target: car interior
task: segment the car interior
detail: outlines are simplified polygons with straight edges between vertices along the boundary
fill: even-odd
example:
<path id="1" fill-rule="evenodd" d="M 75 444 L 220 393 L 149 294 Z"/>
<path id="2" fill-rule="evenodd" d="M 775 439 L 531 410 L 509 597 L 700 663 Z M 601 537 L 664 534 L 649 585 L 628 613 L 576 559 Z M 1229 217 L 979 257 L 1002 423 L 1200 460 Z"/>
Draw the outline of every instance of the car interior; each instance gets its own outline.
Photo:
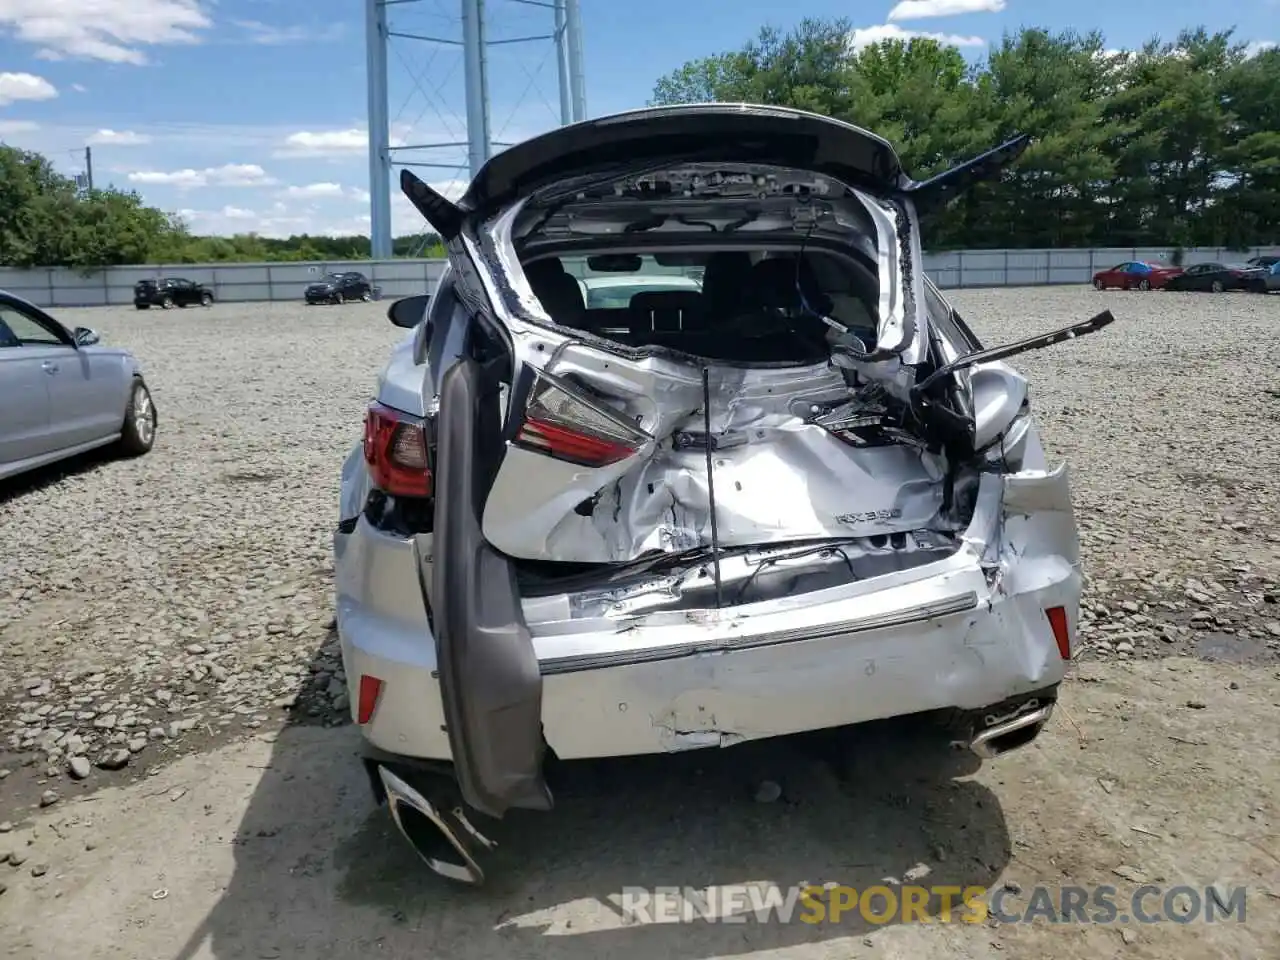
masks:
<path id="1" fill-rule="evenodd" d="M 849 261 L 824 251 L 767 253 L 740 249 L 715 251 L 704 257 L 702 290 L 638 291 L 621 307 L 587 309 L 581 287 L 559 257 L 544 257 L 523 266 L 531 288 L 554 321 L 632 347 L 659 347 L 699 356 L 724 355 L 727 336 L 735 343 L 733 359 L 744 362 L 789 361 L 799 363 L 821 362 L 829 356 L 828 328 L 818 314 L 839 320 L 869 345 L 875 344 L 876 326 L 874 305 L 878 297 L 875 274 L 864 267 L 852 269 Z"/>

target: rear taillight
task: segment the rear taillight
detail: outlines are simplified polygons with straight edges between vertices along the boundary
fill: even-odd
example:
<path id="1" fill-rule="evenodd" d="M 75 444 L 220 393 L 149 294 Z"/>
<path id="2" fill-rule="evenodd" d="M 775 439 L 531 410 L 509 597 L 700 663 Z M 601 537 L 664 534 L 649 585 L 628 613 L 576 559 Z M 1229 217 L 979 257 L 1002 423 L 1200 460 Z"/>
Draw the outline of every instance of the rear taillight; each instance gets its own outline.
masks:
<path id="1" fill-rule="evenodd" d="M 433 492 L 433 479 L 430 466 L 428 432 L 424 421 L 374 401 L 365 413 L 364 454 L 373 485 L 386 493 L 398 496 L 429 497 Z"/>
<path id="2" fill-rule="evenodd" d="M 623 419 L 616 413 L 596 404 L 559 378 L 539 372 L 531 389 L 523 421 L 513 441 L 515 445 L 561 460 L 588 467 L 602 467 L 619 462 L 633 455 L 651 437 Z"/>

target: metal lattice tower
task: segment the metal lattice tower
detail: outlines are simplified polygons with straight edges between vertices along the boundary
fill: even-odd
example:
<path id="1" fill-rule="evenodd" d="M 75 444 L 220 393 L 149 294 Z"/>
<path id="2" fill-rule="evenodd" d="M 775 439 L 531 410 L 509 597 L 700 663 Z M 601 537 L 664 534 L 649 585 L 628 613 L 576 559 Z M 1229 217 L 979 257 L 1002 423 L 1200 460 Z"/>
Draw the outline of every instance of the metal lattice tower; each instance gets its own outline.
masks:
<path id="1" fill-rule="evenodd" d="M 543 98 L 551 118 L 563 125 L 586 119 L 586 105 L 580 0 L 366 0 L 369 152 L 372 256 L 377 260 L 392 256 L 391 191 L 393 166 L 405 166 L 452 172 L 455 180 L 465 169 L 472 178 L 494 150 L 511 144 L 500 139 L 525 103 L 549 57 L 555 56 L 559 90 L 558 112 Z M 528 81 L 494 140 L 490 75 L 491 51 L 511 45 L 526 46 L 541 41 L 550 41 L 542 61 L 534 72 L 519 64 Z M 497 28 L 517 26 L 518 12 L 535 13 L 551 21 L 545 34 L 507 36 Z M 411 90 L 395 116 L 391 115 L 391 76 L 392 54 L 411 81 Z M 432 111 L 443 136 L 416 143 L 418 123 Z M 400 118 L 416 94 L 426 103 L 402 136 L 395 134 Z M 454 97 L 448 86 L 460 67 L 464 118 L 449 104 Z M 405 56 L 401 48 L 410 46 L 424 57 Z M 436 80 L 429 91 L 424 84 L 433 73 Z M 456 3 L 457 17 L 448 11 Z"/>

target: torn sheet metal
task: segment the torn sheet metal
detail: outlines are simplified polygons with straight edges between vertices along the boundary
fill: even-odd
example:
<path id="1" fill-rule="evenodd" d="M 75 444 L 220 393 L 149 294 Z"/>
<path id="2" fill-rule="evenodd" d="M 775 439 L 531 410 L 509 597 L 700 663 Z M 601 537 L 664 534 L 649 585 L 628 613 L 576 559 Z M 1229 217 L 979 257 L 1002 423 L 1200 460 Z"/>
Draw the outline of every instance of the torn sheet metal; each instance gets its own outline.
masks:
<path id="1" fill-rule="evenodd" d="M 720 543 L 726 546 L 943 528 L 945 457 L 905 444 L 857 448 L 810 421 L 814 411 L 850 394 L 841 372 L 826 365 L 788 370 L 711 367 L 713 455 Z M 556 375 L 580 377 L 608 396 L 617 411 L 659 440 L 650 452 L 603 469 L 585 469 L 510 446 L 487 503 L 483 521 L 485 537 L 499 549 L 516 556 L 584 562 L 623 562 L 651 550 L 677 551 L 710 544 L 710 521 L 699 379 L 695 368 L 663 360 L 625 365 L 588 347 L 574 344 L 560 353 Z"/>

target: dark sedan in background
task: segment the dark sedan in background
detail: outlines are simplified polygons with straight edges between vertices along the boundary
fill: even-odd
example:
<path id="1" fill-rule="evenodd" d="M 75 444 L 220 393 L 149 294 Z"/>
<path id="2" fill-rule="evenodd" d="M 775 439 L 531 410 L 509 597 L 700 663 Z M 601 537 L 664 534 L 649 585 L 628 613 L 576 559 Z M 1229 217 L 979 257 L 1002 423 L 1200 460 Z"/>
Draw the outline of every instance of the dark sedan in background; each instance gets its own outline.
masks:
<path id="1" fill-rule="evenodd" d="M 370 301 L 377 298 L 378 291 L 362 273 L 351 271 L 328 274 L 321 280 L 311 284 L 305 290 L 304 296 L 307 304 L 326 303 L 340 304 L 352 300 Z"/>
<path id="2" fill-rule="evenodd" d="M 206 286 L 184 278 L 169 277 L 156 280 L 144 279 L 134 284 L 134 306 L 140 310 L 156 306 L 166 309 L 189 306 L 198 304 L 207 307 L 214 303 L 214 293 Z"/>
<path id="3" fill-rule="evenodd" d="M 1222 292 L 1232 290 L 1245 290 L 1256 289 L 1257 283 L 1265 277 L 1267 272 L 1265 268 L 1250 266 L 1246 264 L 1227 264 L 1212 262 L 1192 265 L 1166 283 L 1166 290 L 1173 291 Z"/>
<path id="4" fill-rule="evenodd" d="M 1259 260 L 1266 259 L 1272 261 L 1267 267 L 1266 271 L 1260 275 L 1253 278 L 1250 283 L 1250 288 L 1253 292 L 1262 293 L 1280 292 L 1280 257 L 1269 257 L 1267 258 L 1254 258 Z"/>

